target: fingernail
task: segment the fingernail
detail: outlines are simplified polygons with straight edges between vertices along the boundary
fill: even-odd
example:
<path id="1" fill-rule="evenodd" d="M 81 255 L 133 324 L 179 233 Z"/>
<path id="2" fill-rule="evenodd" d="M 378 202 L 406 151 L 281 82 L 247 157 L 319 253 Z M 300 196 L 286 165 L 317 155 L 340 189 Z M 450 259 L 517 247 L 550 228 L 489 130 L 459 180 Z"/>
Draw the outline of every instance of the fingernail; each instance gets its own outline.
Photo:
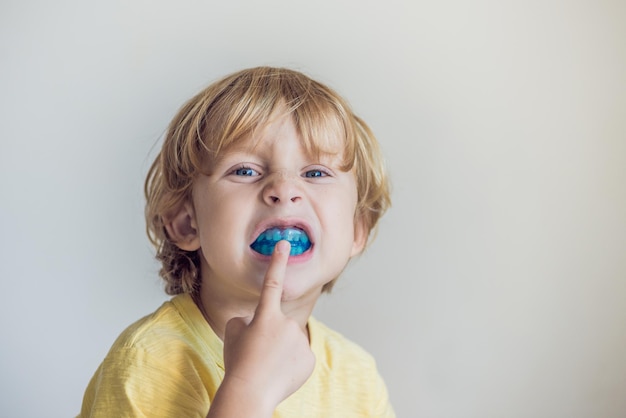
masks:
<path id="1" fill-rule="evenodd" d="M 290 247 L 291 247 L 289 242 L 285 240 L 281 240 L 276 244 L 275 249 L 278 253 L 287 253 L 290 251 Z"/>

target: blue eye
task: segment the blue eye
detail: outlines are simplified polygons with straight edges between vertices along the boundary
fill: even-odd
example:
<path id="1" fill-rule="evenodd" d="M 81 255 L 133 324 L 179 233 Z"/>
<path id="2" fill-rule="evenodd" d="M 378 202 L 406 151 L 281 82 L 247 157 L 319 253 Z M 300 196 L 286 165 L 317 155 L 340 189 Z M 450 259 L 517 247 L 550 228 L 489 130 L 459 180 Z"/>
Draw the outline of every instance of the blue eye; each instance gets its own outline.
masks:
<path id="1" fill-rule="evenodd" d="M 255 176 L 259 174 L 258 172 L 251 168 L 247 167 L 242 167 L 235 169 L 233 172 L 234 175 L 239 176 Z"/>
<path id="2" fill-rule="evenodd" d="M 321 170 L 320 170 L 314 169 L 316 170 L 310 170 L 306 172 L 305 173 L 305 177 L 310 178 L 320 177 L 324 177 L 328 175 L 328 174 Z"/>

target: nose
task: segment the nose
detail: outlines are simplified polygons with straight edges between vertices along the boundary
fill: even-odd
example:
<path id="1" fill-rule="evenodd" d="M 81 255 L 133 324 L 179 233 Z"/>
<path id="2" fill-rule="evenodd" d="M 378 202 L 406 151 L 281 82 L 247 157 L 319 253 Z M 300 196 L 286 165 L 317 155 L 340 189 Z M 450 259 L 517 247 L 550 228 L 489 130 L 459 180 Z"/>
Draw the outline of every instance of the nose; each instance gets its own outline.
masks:
<path id="1" fill-rule="evenodd" d="M 292 203 L 298 203 L 302 198 L 302 192 L 299 186 L 298 181 L 299 177 L 297 175 L 291 174 L 285 171 L 280 171 L 273 174 L 268 180 L 266 185 L 263 190 L 263 199 L 266 204 L 270 205 L 274 205 Z"/>

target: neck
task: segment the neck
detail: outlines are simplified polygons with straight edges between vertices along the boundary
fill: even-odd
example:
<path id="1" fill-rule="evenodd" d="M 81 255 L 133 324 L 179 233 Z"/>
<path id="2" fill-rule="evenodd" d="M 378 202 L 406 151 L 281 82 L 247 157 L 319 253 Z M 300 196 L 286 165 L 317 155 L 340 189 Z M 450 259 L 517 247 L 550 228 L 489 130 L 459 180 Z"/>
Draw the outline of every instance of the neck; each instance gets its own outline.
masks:
<path id="1" fill-rule="evenodd" d="M 252 295 L 248 298 L 235 297 L 234 295 L 226 295 L 218 289 L 215 289 L 210 286 L 211 280 L 204 281 L 202 286 L 198 293 L 194 294 L 193 299 L 208 323 L 219 338 L 224 340 L 224 334 L 227 322 L 231 319 L 237 317 L 247 318 L 250 322 L 253 318 L 258 304 L 259 295 Z M 321 289 L 318 291 L 295 300 L 291 300 L 283 301 L 281 305 L 283 313 L 288 317 L 297 322 L 303 332 L 308 336 L 307 323 L 317 300 L 321 293 Z"/>

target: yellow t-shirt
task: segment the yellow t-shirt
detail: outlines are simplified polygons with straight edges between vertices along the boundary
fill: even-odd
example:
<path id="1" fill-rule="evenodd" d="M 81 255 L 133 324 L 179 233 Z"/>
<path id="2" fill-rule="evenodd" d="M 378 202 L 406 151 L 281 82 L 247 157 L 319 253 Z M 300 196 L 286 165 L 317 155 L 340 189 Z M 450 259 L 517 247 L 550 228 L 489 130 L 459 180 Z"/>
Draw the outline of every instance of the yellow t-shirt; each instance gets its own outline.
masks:
<path id="1" fill-rule="evenodd" d="M 223 344 L 205 320 L 190 296 L 185 294 L 176 296 L 161 306 L 156 312 L 139 320 L 124 331 L 116 341 L 89 383 L 84 396 L 80 417 L 168 417 L 183 418 L 192 417 L 205 418 L 212 400 L 224 376 Z M 272 418 L 367 417 L 395 418 L 384 382 L 378 373 L 373 358 L 357 345 L 312 318 L 308 322 L 312 350 L 316 358 L 315 368 L 311 376 L 300 389 L 280 404 Z"/>

